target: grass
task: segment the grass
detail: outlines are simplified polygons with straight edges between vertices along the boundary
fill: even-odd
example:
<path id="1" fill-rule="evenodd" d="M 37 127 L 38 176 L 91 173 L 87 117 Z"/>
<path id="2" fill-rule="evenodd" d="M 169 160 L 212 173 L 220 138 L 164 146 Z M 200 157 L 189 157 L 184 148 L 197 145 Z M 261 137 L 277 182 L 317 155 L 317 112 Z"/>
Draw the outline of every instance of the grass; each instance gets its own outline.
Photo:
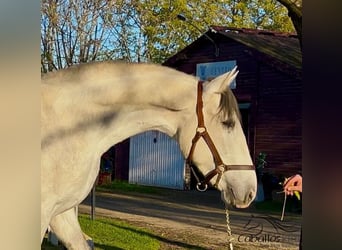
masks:
<path id="1" fill-rule="evenodd" d="M 83 232 L 89 236 L 93 241 L 95 250 L 154 250 L 165 249 L 165 245 L 171 245 L 175 247 L 175 249 L 205 249 L 192 244 L 184 243 L 182 239 L 174 240 L 170 240 L 165 236 L 154 233 L 146 229 L 134 226 L 120 220 L 104 217 L 97 217 L 93 222 L 89 217 L 89 215 L 79 214 L 79 221 Z M 64 249 L 62 245 L 54 246 L 47 241 L 47 235 L 43 241 L 41 249 L 44 250 L 60 250 Z M 168 246 L 167 249 L 171 249 Z"/>
<path id="2" fill-rule="evenodd" d="M 264 200 L 266 201 L 258 202 L 254 202 L 254 206 L 257 211 L 268 213 L 277 213 L 281 214 L 283 207 L 283 202 L 272 200 Z M 301 203 L 297 201 L 295 201 L 288 199 L 288 200 L 285 207 L 285 212 L 289 213 L 293 213 L 300 214 L 301 212 Z"/>
<path id="3" fill-rule="evenodd" d="M 124 222 L 108 218 L 100 217 L 93 221 L 88 216 L 84 215 L 79 215 L 79 221 L 83 232 L 90 236 L 93 240 L 95 245 L 96 250 L 104 249 L 108 250 L 117 249 L 132 249 L 150 250 L 159 249 L 159 242 L 152 233 L 144 229 L 138 228 L 130 225 Z"/>
<path id="4" fill-rule="evenodd" d="M 115 180 L 110 183 L 111 184 L 106 184 L 99 186 L 96 187 L 96 191 L 112 192 L 113 191 L 133 192 L 143 193 L 148 194 L 162 194 L 162 190 L 164 190 L 165 189 L 150 186 L 146 186 L 135 184 L 131 184 L 126 181 Z"/>
<path id="5" fill-rule="evenodd" d="M 96 220 L 92 221 L 89 217 L 89 215 L 85 215 L 79 214 L 79 221 L 83 232 L 92 238 L 95 246 L 95 250 L 117 250 L 121 249 L 134 250 L 156 250 L 160 248 L 160 243 L 157 236 L 145 229 L 135 227 L 125 222 L 109 218 L 98 217 Z M 62 249 L 61 245 L 57 246 L 51 245 L 45 238 L 41 249 L 48 250 L 58 250 Z"/>
<path id="6" fill-rule="evenodd" d="M 269 200 L 264 200 L 266 201 L 259 202 L 255 202 L 255 208 L 260 211 L 275 212 L 280 212 L 282 211 L 283 203 L 277 201 Z"/>

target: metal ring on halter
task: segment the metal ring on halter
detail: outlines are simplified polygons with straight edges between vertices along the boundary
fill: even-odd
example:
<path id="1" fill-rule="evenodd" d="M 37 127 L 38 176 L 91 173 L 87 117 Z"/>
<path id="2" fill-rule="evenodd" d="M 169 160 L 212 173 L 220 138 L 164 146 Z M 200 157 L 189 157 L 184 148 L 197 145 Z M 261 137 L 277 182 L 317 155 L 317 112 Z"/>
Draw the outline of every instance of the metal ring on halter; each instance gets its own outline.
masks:
<path id="1" fill-rule="evenodd" d="M 225 171 L 225 167 L 227 167 L 223 164 L 220 165 L 216 167 L 219 171 L 222 175 Z"/>
<path id="2" fill-rule="evenodd" d="M 206 127 L 197 127 L 196 132 L 197 132 L 201 134 L 204 134 L 202 133 L 206 132 Z"/>
<path id="3" fill-rule="evenodd" d="M 205 182 L 204 184 L 204 188 L 202 189 L 199 187 L 203 185 L 203 183 L 199 182 L 198 182 L 196 186 L 196 189 L 201 192 L 203 192 L 207 190 L 208 186 Z"/>

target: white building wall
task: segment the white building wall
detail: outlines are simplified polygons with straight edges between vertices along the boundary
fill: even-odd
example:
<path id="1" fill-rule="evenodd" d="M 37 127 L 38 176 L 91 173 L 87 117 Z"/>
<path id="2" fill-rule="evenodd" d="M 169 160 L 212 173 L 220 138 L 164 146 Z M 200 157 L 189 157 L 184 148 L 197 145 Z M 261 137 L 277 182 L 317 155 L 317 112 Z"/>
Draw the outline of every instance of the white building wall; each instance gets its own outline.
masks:
<path id="1" fill-rule="evenodd" d="M 178 189 L 184 189 L 185 161 L 178 146 L 177 142 L 165 134 L 157 131 L 148 131 L 132 137 L 130 139 L 129 173 L 129 183 L 136 184 L 169 188 Z"/>

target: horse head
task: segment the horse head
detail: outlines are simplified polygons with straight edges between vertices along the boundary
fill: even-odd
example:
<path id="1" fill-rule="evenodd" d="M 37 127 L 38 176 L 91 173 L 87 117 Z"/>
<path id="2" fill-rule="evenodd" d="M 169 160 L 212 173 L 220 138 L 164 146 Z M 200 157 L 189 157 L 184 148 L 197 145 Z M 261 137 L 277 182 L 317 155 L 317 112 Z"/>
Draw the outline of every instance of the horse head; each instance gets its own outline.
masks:
<path id="1" fill-rule="evenodd" d="M 240 115 L 237 102 L 229 86 L 238 73 L 235 67 L 233 70 L 217 77 L 210 81 L 203 83 L 203 91 L 202 88 L 202 83 L 198 83 L 198 91 L 196 108 L 196 112 L 193 111 L 183 120 L 178 132 L 179 140 L 181 148 L 184 154 L 189 156 L 187 161 L 196 166 L 199 171 L 205 176 L 205 182 L 209 183 L 221 191 L 221 196 L 226 205 L 232 205 L 238 208 L 246 208 L 254 199 L 256 194 L 257 184 L 256 175 L 240 120 Z"/>

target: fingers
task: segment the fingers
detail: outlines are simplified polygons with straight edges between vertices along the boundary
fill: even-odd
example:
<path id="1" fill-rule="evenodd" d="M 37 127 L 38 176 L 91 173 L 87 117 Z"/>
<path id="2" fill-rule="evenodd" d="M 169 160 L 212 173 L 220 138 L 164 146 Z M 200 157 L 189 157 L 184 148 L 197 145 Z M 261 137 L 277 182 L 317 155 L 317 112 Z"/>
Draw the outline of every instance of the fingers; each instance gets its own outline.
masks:
<path id="1" fill-rule="evenodd" d="M 286 195 L 288 195 L 293 196 L 294 194 L 294 192 L 292 191 L 287 191 L 285 190 Z"/>
<path id="2" fill-rule="evenodd" d="M 297 185 L 293 186 L 290 186 L 286 188 L 286 191 L 290 192 L 297 191 L 301 191 L 301 190 L 300 186 L 295 186 Z"/>
<path id="3" fill-rule="evenodd" d="M 294 192 L 295 191 L 288 188 L 287 188 L 283 190 L 285 191 L 284 192 L 288 195 L 289 195 L 293 196 Z"/>
<path id="4" fill-rule="evenodd" d="M 287 179 L 284 184 L 285 186 L 289 186 L 292 185 L 297 182 L 301 182 L 302 178 L 300 175 L 297 174 Z"/>
<path id="5" fill-rule="evenodd" d="M 284 192 L 288 195 L 293 195 L 295 190 L 296 191 L 302 192 L 302 178 L 299 174 L 295 175 L 286 180 L 283 187 L 284 187 Z"/>

